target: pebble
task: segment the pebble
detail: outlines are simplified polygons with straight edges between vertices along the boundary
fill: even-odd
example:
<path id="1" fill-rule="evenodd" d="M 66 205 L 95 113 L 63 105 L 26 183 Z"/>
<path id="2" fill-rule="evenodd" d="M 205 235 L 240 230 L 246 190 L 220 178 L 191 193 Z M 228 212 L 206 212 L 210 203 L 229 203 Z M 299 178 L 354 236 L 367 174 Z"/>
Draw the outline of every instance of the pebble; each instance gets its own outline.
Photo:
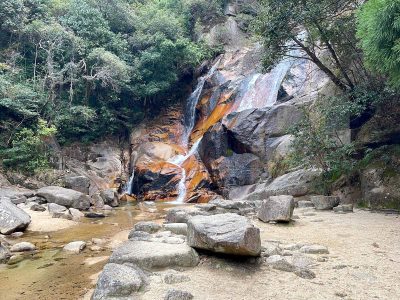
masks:
<path id="1" fill-rule="evenodd" d="M 303 246 L 300 250 L 300 252 L 311 254 L 329 254 L 328 248 L 324 246 L 320 245 L 305 245 L 307 246 Z"/>

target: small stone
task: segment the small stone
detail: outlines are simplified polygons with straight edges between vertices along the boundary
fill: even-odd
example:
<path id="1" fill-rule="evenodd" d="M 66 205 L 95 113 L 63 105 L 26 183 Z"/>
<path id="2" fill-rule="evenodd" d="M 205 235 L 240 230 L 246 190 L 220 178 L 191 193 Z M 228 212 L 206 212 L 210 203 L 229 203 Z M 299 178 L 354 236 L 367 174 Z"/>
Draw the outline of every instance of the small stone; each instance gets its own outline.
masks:
<path id="1" fill-rule="evenodd" d="M 63 247 L 64 252 L 65 251 L 72 252 L 77 254 L 81 252 L 86 246 L 86 243 L 82 241 L 75 241 L 70 243 L 69 243 Z"/>
<path id="2" fill-rule="evenodd" d="M 307 246 L 303 246 L 300 250 L 300 252 L 311 254 L 329 254 L 328 248 L 324 246 L 320 245 L 305 245 Z"/>
<path id="3" fill-rule="evenodd" d="M 105 214 L 97 212 L 89 212 L 85 214 L 85 217 L 88 218 L 105 218 Z"/>
<path id="4" fill-rule="evenodd" d="M 335 292 L 335 295 L 341 298 L 343 298 L 347 296 L 347 294 L 343 292 Z"/>
<path id="5" fill-rule="evenodd" d="M 11 252 L 19 252 L 32 251 L 36 250 L 36 246 L 31 243 L 27 242 L 21 242 L 12 246 L 10 249 Z"/>
<path id="6" fill-rule="evenodd" d="M 294 273 L 298 276 L 305 279 L 312 279 L 316 278 L 316 276 L 314 272 L 308 269 L 297 269 Z"/>
<path id="7" fill-rule="evenodd" d="M 332 269 L 336 270 L 340 270 L 349 267 L 346 265 L 336 265 L 335 267 L 334 265 Z"/>
<path id="8" fill-rule="evenodd" d="M 18 238 L 23 236 L 25 234 L 22 232 L 15 232 L 10 235 L 12 238 Z"/>
<path id="9" fill-rule="evenodd" d="M 92 240 L 91 240 L 93 244 L 99 245 L 103 245 L 107 243 L 107 240 L 98 238 L 92 238 Z"/>
<path id="10" fill-rule="evenodd" d="M 48 205 L 48 209 L 49 213 L 62 213 L 68 210 L 67 209 L 65 206 L 59 205 L 55 203 L 49 203 Z"/>
<path id="11" fill-rule="evenodd" d="M 140 231 L 150 233 L 154 233 L 160 230 L 162 226 L 154 222 L 149 221 L 147 222 L 139 222 L 135 224 L 134 229 L 136 231 Z"/>
<path id="12" fill-rule="evenodd" d="M 103 208 L 103 210 L 110 211 L 114 209 L 112 207 L 108 205 L 104 205 Z"/>
<path id="13" fill-rule="evenodd" d="M 84 217 L 84 212 L 83 214 L 80 210 L 73 208 L 69 208 L 69 212 L 71 215 L 73 220 L 78 220 L 83 217 Z"/>
<path id="14" fill-rule="evenodd" d="M 352 204 L 349 204 L 345 205 L 340 205 L 336 207 L 333 208 L 333 211 L 339 213 L 352 213 L 353 211 L 353 206 Z"/>
<path id="15" fill-rule="evenodd" d="M 34 211 L 38 211 L 41 212 L 46 211 L 46 208 L 41 205 L 34 203 L 36 204 L 31 205 L 30 210 Z"/>
<path id="16" fill-rule="evenodd" d="M 72 220 L 72 216 L 67 209 L 65 212 L 56 213 L 58 212 L 52 213 L 52 218 L 59 218 L 68 220 Z"/>
<path id="17" fill-rule="evenodd" d="M 371 245 L 376 248 L 380 248 L 380 246 L 375 242 Z"/>
<path id="18" fill-rule="evenodd" d="M 262 251 L 262 256 L 267 257 L 274 255 L 280 255 L 282 250 L 281 249 L 277 243 L 269 242 L 267 242 L 263 244 Z"/>
<path id="19" fill-rule="evenodd" d="M 293 272 L 295 271 L 295 267 L 291 264 L 283 257 L 279 255 L 274 255 L 272 256 L 271 256 L 266 259 L 266 263 L 272 267 L 274 269 L 287 272 Z"/>
<path id="20" fill-rule="evenodd" d="M 164 298 L 164 300 L 189 300 L 193 299 L 193 295 L 189 292 L 180 290 L 170 289 L 172 290 L 169 290 Z"/>
<path id="21" fill-rule="evenodd" d="M 174 284 L 179 283 L 186 282 L 190 281 L 190 277 L 188 277 L 188 276 L 175 271 L 170 271 L 163 275 L 163 279 L 164 283 L 169 284 Z"/>
<path id="22" fill-rule="evenodd" d="M 92 251 L 99 252 L 97 251 L 101 251 L 104 249 L 102 247 L 95 245 L 93 247 L 92 245 L 89 249 Z"/>
<path id="23" fill-rule="evenodd" d="M 283 256 L 293 256 L 293 252 L 289 250 L 283 250 L 281 254 Z"/>
<path id="24" fill-rule="evenodd" d="M 24 256 L 22 255 L 16 254 L 18 255 L 12 255 L 7 262 L 8 265 L 14 265 L 24 260 Z"/>

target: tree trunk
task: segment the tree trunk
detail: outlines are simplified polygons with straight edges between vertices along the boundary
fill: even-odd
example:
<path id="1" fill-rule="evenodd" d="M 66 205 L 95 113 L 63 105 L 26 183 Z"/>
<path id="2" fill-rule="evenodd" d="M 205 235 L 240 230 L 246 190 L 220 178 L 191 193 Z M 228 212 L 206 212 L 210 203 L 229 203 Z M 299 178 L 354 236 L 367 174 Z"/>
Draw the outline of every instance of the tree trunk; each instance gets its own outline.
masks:
<path id="1" fill-rule="evenodd" d="M 298 39 L 296 37 L 292 37 L 293 41 L 302 49 L 317 66 L 320 70 L 324 72 L 336 86 L 338 86 L 342 91 L 347 92 L 349 89 L 347 85 L 331 71 L 328 67 L 324 65 L 316 55 L 314 52 L 313 52 L 307 47 Z"/>

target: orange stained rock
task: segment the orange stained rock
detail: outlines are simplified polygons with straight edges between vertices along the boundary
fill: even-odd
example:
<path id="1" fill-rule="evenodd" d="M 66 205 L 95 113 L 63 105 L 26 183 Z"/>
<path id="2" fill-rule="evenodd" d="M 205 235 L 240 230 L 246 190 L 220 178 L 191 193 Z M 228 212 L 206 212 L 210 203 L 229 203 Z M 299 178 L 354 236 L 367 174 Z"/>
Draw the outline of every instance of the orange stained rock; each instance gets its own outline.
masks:
<path id="1" fill-rule="evenodd" d="M 134 195 L 123 194 L 120 198 L 121 201 L 133 202 L 137 201 L 137 197 Z"/>
<path id="2" fill-rule="evenodd" d="M 184 162 L 182 167 L 185 169 L 187 176 L 186 182 L 186 186 L 188 191 L 194 191 L 199 187 L 200 183 L 204 182 L 205 181 L 211 182 L 211 179 L 207 171 L 202 163 L 193 155 L 193 156 L 190 157 Z"/>
<path id="3" fill-rule="evenodd" d="M 137 172 L 141 172 L 149 170 L 154 173 L 168 174 L 179 173 L 180 173 L 179 168 L 175 165 L 166 161 L 152 161 L 146 164 L 136 165 Z"/>
<path id="4" fill-rule="evenodd" d="M 234 91 L 223 94 L 220 98 L 215 108 L 210 115 L 206 119 L 201 121 L 197 123 L 191 135 L 191 141 L 195 141 L 202 136 L 203 136 L 206 131 L 211 127 L 221 120 L 227 113 L 231 111 L 231 107 L 233 106 L 233 102 L 229 101 Z"/>

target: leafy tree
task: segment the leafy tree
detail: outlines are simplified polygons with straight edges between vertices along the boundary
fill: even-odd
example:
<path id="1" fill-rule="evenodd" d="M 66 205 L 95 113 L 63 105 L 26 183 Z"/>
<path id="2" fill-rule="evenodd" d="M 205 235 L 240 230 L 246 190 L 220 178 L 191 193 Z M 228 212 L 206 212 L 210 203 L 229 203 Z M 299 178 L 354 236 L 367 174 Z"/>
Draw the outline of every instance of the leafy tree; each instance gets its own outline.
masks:
<path id="1" fill-rule="evenodd" d="M 3 165 L 8 168 L 13 168 L 25 172 L 30 173 L 50 167 L 51 150 L 47 146 L 45 140 L 55 134 L 56 130 L 54 126 L 49 127 L 46 121 L 39 119 L 35 128 L 23 128 L 15 137 L 10 148 L 6 149 L 0 151 L 0 156 L 3 161 Z"/>
<path id="2" fill-rule="evenodd" d="M 353 0 L 270 0 L 259 0 L 259 14 L 253 25 L 257 34 L 262 37 L 265 48 L 265 63 L 267 67 L 273 66 L 285 56 L 303 57 L 315 63 L 341 90 L 345 91 L 353 89 L 355 85 L 354 80 L 350 74 L 351 67 L 345 65 L 344 58 L 348 52 L 343 51 L 342 42 L 349 39 L 345 34 L 351 32 L 351 28 L 354 27 L 354 13 L 359 1 Z M 320 57 L 320 53 L 328 55 L 328 61 L 323 61 Z M 353 52 L 358 50 L 353 47 Z"/>
<path id="3" fill-rule="evenodd" d="M 397 87 L 400 87 L 400 0 L 368 0 L 361 8 L 358 14 L 357 35 L 360 40 L 360 45 L 363 50 L 366 62 L 369 68 L 389 77 L 392 84 Z"/>

